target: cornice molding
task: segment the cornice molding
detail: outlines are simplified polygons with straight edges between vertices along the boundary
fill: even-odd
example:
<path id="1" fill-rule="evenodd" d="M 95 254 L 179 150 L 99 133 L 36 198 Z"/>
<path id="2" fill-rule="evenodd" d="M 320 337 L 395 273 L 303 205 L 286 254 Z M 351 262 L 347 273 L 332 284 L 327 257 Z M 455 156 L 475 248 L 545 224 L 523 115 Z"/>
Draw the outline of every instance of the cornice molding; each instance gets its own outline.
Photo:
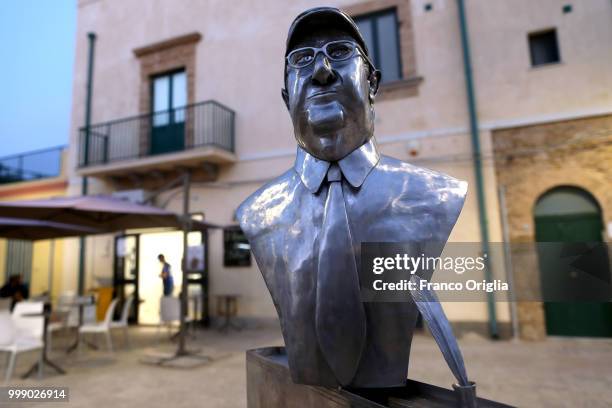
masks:
<path id="1" fill-rule="evenodd" d="M 166 50 L 177 46 L 186 45 L 199 42 L 203 36 L 198 32 L 190 33 L 172 38 L 141 47 L 133 49 L 134 55 L 139 58 L 146 55 Z"/>

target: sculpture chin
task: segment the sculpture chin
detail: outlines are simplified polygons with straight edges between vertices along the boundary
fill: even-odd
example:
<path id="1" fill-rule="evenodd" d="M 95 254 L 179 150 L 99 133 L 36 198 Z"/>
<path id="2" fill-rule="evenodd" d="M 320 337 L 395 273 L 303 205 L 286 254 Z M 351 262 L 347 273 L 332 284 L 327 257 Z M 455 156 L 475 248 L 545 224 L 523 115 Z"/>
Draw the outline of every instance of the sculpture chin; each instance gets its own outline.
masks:
<path id="1" fill-rule="evenodd" d="M 333 137 L 337 131 L 344 127 L 345 123 L 345 114 L 341 105 L 336 101 L 332 101 L 324 104 L 312 104 L 306 109 L 308 126 L 311 128 L 312 133 L 318 137 L 327 138 Z"/>
<path id="2" fill-rule="evenodd" d="M 306 132 L 303 131 L 300 143 L 310 154 L 322 160 L 329 161 L 336 161 L 340 159 L 350 152 L 346 148 L 345 132 L 343 130 L 346 126 L 346 115 L 343 107 L 337 100 L 327 101 L 321 97 L 313 100 L 305 110 L 304 115 Z"/>

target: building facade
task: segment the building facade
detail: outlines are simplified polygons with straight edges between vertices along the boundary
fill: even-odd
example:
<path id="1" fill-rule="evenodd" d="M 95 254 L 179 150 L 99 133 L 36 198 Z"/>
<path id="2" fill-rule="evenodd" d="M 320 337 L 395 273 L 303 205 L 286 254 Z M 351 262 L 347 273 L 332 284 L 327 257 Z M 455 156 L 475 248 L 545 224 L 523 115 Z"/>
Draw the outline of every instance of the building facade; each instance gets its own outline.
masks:
<path id="1" fill-rule="evenodd" d="M 482 162 L 485 211 L 479 211 L 459 14 L 459 2 L 452 0 L 337 0 L 329 2 L 354 16 L 384 77 L 376 101 L 375 137 L 382 153 L 468 181 L 470 186 L 465 207 L 450 239 L 457 242 L 481 242 L 481 221 L 486 218 L 490 241 L 536 241 L 534 209 L 539 199 L 556 187 L 572 186 L 595 197 L 602 227 L 612 222 L 610 188 L 610 120 L 612 113 L 612 50 L 612 4 L 606 0 L 570 3 L 558 0 L 492 2 L 484 0 L 468 1 L 465 6 Z M 254 190 L 292 166 L 295 153 L 292 126 L 281 97 L 286 32 L 293 18 L 304 9 L 322 4 L 314 1 L 195 1 L 79 0 L 69 161 L 69 195 L 82 194 L 82 178 L 87 177 L 89 194 L 124 194 L 140 200 L 155 196 L 152 204 L 182 212 L 181 187 L 164 188 L 188 168 L 192 176 L 189 211 L 220 225 L 235 225 L 235 208 Z M 274 320 L 276 313 L 264 283 L 238 229 L 210 230 L 206 247 L 209 295 L 239 294 L 239 315 L 247 319 Z M 115 237 L 87 238 L 86 286 L 117 280 L 117 258 L 132 252 L 130 275 L 138 280 L 140 296 L 154 298 L 159 290 L 157 251 L 173 252 L 170 262 L 179 270 L 181 245 L 177 236 L 156 236 L 150 231 L 127 231 L 138 243 L 119 248 Z M 484 301 L 445 304 L 450 319 L 458 326 L 486 332 L 492 317 Z M 517 317 L 522 337 L 536 339 L 546 336 L 546 307 L 536 301 L 518 303 Z M 92 126 L 84 128 L 89 46 L 88 33 L 95 33 L 92 93 Z M 512 313 L 506 298 L 492 306 L 500 335 L 508 335 Z M 76 288 L 77 242 L 67 242 L 62 270 Z M 538 285 L 537 264 L 516 278 L 529 285 Z M 507 273 L 503 259 L 493 260 L 493 278 L 505 279 Z M 524 154 L 513 162 L 512 155 L 519 149 Z M 603 227 L 601 239 L 610 240 Z M 555 148 L 561 142 L 564 154 Z"/>

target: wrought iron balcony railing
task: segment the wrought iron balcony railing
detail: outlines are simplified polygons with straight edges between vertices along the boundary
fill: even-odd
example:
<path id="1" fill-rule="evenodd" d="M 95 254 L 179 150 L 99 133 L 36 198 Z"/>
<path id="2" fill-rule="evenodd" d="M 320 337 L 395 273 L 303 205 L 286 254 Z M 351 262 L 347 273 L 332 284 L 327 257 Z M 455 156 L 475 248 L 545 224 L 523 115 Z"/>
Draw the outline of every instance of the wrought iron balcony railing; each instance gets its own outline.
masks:
<path id="1" fill-rule="evenodd" d="M 234 153 L 234 111 L 215 101 L 206 101 L 179 108 L 136 116 L 92 125 L 88 128 L 81 128 L 79 138 L 79 168 L 168 153 L 174 153 L 202 147 L 215 147 Z"/>
<path id="2" fill-rule="evenodd" d="M 63 146 L 51 148 L 23 153 L 0 158 L 0 184 L 28 181 L 59 176 L 61 172 Z"/>

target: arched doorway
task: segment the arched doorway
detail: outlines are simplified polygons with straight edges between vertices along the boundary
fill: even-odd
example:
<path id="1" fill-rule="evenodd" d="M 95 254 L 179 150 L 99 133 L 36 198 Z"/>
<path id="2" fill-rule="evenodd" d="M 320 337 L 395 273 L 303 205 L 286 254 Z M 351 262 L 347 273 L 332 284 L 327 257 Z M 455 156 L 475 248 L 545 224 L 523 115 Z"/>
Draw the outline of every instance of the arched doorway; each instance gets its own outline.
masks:
<path id="1" fill-rule="evenodd" d="M 536 242 L 583 242 L 587 243 L 602 242 L 604 227 L 600 207 L 592 195 L 586 191 L 576 187 L 565 186 L 555 188 L 543 194 L 538 200 L 534 210 Z M 548 335 L 603 337 L 612 337 L 612 302 L 545 302 L 546 329 Z M 588 290 L 609 290 L 609 285 L 602 284 L 597 288 L 586 288 L 567 265 L 557 266 L 558 256 L 540 245 L 538 249 L 541 282 L 543 294 L 552 288 L 569 291 Z M 601 259 L 596 262 L 604 268 L 597 273 L 609 278 L 609 263 L 606 251 L 597 254 Z M 572 298 L 569 292 L 567 299 Z M 599 295 L 593 298 L 601 299 Z"/>

